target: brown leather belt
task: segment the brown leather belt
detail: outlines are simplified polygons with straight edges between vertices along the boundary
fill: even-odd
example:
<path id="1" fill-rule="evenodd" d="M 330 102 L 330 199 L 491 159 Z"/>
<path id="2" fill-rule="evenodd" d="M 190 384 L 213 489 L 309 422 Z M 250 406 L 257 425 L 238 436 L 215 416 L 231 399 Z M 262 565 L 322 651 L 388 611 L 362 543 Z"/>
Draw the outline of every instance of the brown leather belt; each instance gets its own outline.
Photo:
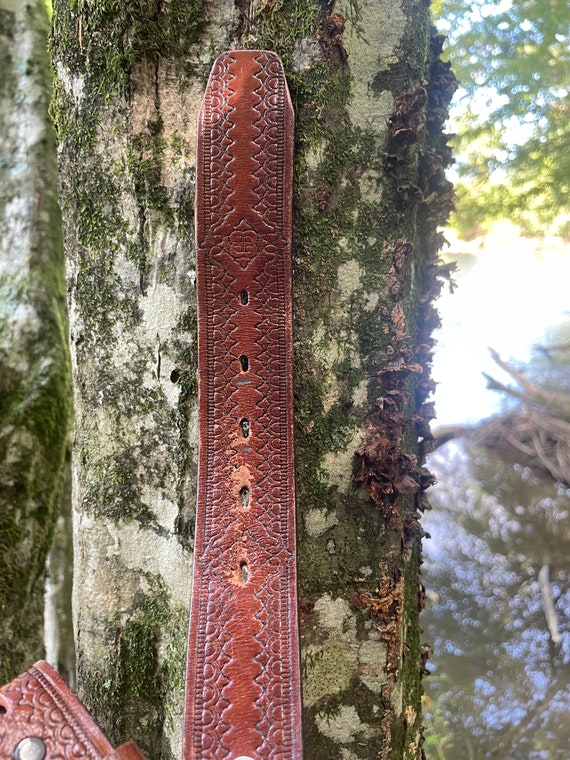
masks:
<path id="1" fill-rule="evenodd" d="M 295 506 L 293 444 L 291 268 L 293 114 L 281 63 L 276 54 L 264 51 L 237 51 L 220 55 L 214 66 L 200 115 L 197 170 L 197 257 L 199 380 L 199 465 L 195 552 L 189 637 L 183 760 L 301 760 L 301 697 L 297 611 Z M 51 760 L 69 758 L 104 760 L 144 760 L 131 742 L 114 750 L 82 705 L 52 667 L 41 661 L 0 690 L 0 760 Z"/>
<path id="2" fill-rule="evenodd" d="M 199 464 L 195 547 L 188 652 L 184 760 L 296 760 L 301 758 L 301 699 L 297 611 L 295 503 L 293 449 L 291 270 L 293 112 L 280 58 L 268 51 L 236 51 L 222 54 L 214 64 L 199 118 L 196 192 L 199 389 Z"/>

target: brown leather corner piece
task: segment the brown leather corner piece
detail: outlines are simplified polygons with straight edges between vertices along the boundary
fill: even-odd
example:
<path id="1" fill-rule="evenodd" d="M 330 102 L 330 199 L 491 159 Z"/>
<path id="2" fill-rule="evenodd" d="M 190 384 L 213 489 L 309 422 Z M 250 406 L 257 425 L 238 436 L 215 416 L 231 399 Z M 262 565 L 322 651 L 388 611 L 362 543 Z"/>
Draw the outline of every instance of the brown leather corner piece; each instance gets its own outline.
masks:
<path id="1" fill-rule="evenodd" d="M 198 491 L 186 691 L 184 760 L 302 760 L 300 667 L 298 630 L 293 425 L 291 267 L 293 143 L 294 116 L 281 61 L 275 53 L 260 50 L 225 52 L 214 63 L 199 117 L 196 191 L 199 417 Z"/>
<path id="2" fill-rule="evenodd" d="M 80 701 L 54 669 L 45 661 L 41 661 L 0 689 L 0 760 L 77 760 L 82 757 L 97 760 L 116 757 L 122 760 L 145 760 L 138 750 L 130 754 L 116 754 L 113 748 Z"/>
<path id="3" fill-rule="evenodd" d="M 110 755 L 106 756 L 105 760 L 145 760 L 144 756 L 141 753 L 136 745 L 131 742 L 129 742 L 122 745 L 112 752 Z"/>

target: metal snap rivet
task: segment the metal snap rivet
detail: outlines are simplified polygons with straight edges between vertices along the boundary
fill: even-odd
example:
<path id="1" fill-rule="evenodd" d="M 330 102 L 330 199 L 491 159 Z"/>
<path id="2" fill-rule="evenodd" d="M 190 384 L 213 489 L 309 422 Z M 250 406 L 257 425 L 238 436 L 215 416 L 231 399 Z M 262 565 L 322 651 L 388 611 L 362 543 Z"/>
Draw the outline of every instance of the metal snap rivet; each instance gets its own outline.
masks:
<path id="1" fill-rule="evenodd" d="M 43 760 L 46 754 L 46 746 L 42 739 L 35 737 L 27 737 L 20 741 L 14 752 L 13 756 L 15 760 Z"/>

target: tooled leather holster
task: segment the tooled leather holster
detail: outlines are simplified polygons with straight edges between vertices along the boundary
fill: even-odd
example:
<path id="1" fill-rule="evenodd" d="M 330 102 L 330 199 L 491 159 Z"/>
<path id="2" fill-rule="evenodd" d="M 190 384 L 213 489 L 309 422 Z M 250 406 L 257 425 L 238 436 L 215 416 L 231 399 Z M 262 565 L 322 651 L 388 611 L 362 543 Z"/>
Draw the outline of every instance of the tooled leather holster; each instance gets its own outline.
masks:
<path id="1" fill-rule="evenodd" d="M 45 662 L 38 662 L 34 666 L 0 689 L 0 760 L 75 760 L 81 758 L 92 760 L 145 760 L 134 744 L 128 742 L 115 750 L 94 722 L 83 705 L 54 669 Z"/>
<path id="2" fill-rule="evenodd" d="M 196 199 L 199 386 L 199 462 L 196 530 L 188 653 L 183 760 L 301 760 L 301 697 L 297 608 L 295 505 L 293 444 L 291 269 L 293 112 L 280 58 L 269 51 L 235 51 L 221 55 L 214 64 L 199 118 Z M 75 695 L 48 663 L 40 662 L 0 690 L 0 760 L 145 760 L 134 744 L 128 743 L 114 750 Z"/>

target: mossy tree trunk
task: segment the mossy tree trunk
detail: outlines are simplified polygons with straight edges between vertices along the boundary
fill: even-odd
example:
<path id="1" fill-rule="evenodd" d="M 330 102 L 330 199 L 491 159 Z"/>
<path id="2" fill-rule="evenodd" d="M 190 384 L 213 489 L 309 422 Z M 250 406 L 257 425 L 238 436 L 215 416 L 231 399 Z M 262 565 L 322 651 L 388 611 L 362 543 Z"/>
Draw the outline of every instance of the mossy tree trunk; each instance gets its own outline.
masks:
<path id="1" fill-rule="evenodd" d="M 48 108 L 50 95 L 48 54 L 46 48 L 49 24 L 43 1 L 0 0 L 0 433 L 0 684 L 44 655 L 43 628 L 45 565 L 59 510 L 67 467 L 71 398 L 63 252 L 57 196 L 57 174 L 54 137 L 49 125 Z"/>
<path id="2" fill-rule="evenodd" d="M 180 758 L 182 697 L 195 493 L 196 423 L 195 256 L 193 234 L 195 121 L 211 63 L 222 49 L 242 46 L 271 48 L 283 57 L 296 111 L 294 283 L 296 439 L 306 758 L 421 758 L 420 691 L 424 658 L 417 619 L 421 602 L 419 575 L 421 530 L 417 519 L 430 478 L 419 466 L 427 433 L 430 337 L 438 239 L 435 229 L 449 206 L 449 188 L 442 175 L 448 152 L 440 133 L 452 80 L 437 59 L 439 39 L 431 37 L 427 4 L 421 0 L 354 0 L 311 2 L 304 0 L 173 0 L 165 2 L 58 0 L 54 4 L 53 61 L 57 79 L 53 112 L 58 130 L 62 205 L 68 261 L 76 419 L 74 481 L 76 635 L 81 693 L 98 721 L 115 741 L 135 739 L 151 758 Z"/>

